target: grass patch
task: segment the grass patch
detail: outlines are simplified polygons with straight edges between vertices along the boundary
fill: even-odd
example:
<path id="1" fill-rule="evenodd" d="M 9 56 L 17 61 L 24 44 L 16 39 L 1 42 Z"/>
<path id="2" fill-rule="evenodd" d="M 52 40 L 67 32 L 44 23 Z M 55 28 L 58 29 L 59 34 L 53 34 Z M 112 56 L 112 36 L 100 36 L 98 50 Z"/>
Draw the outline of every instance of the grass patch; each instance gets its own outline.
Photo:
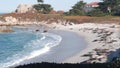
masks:
<path id="1" fill-rule="evenodd" d="M 10 14 L 5 14 L 1 16 L 3 17 L 0 17 L 0 20 L 4 20 L 5 17 L 11 16 L 16 18 L 21 21 L 48 21 L 48 23 L 50 23 L 54 22 L 58 23 L 58 20 L 65 20 L 73 22 L 77 24 L 82 23 L 120 23 L 120 17 L 118 16 L 108 16 L 98 17 L 84 16 L 67 16 L 56 14 L 46 14 L 32 13 L 24 13 L 20 14 L 14 13 L 8 13 Z"/>
<path id="2" fill-rule="evenodd" d="M 120 23 L 120 17 L 116 16 L 110 16 L 98 17 L 84 16 L 64 16 L 64 18 L 70 20 L 74 20 L 78 22 L 79 23 Z"/>

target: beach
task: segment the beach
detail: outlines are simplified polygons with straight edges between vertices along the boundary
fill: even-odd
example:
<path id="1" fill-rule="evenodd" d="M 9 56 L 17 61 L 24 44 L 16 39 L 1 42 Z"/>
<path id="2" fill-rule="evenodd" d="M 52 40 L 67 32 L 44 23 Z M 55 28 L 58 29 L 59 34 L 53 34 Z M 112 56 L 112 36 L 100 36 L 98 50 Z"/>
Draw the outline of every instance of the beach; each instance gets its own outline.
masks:
<path id="1" fill-rule="evenodd" d="M 120 35 L 119 37 L 120 31 L 120 25 L 116 23 L 117 24 L 113 23 L 108 24 L 106 23 L 87 23 L 75 24 L 72 22 L 70 22 L 66 24 L 65 25 L 64 20 L 63 22 L 55 23 L 54 22 L 50 24 L 42 24 L 42 23 L 35 25 L 28 25 L 20 26 L 20 28 L 30 31 L 33 31 L 34 33 L 39 32 L 51 33 L 56 35 L 61 36 L 62 40 L 59 45 L 55 46 L 51 48 L 50 49 L 50 50 L 43 54 L 39 55 L 36 56 L 30 59 L 26 59 L 23 61 L 17 64 L 15 64 L 15 66 L 27 64 L 32 63 L 48 62 L 63 63 L 97 63 L 106 63 L 108 61 L 112 60 L 114 57 L 119 56 L 119 51 L 118 53 L 114 55 L 114 53 L 112 54 L 112 52 L 115 52 L 120 48 Z M 109 58 L 109 55 L 112 55 L 113 56 Z M 19 27 L 18 25 L 17 27 Z"/>
<path id="2" fill-rule="evenodd" d="M 27 64 L 32 63 L 50 62 L 61 63 L 84 63 L 82 62 L 89 63 L 95 63 L 93 62 L 100 63 L 104 63 L 110 60 L 118 55 L 119 55 L 119 53 L 115 55 L 114 55 L 110 58 L 108 58 L 110 53 L 115 51 L 120 48 L 119 44 L 120 44 L 119 36 L 120 32 L 120 25 L 116 24 L 103 24 L 87 23 L 83 23 L 85 24 L 69 25 L 65 26 L 67 25 L 55 24 L 49 25 L 51 29 L 48 30 L 48 33 L 52 33 L 58 35 L 62 37 L 62 40 L 59 45 L 52 47 L 49 51 L 45 53 L 30 59 L 28 59 L 24 61 L 19 63 L 20 64 L 15 64 L 15 66 Z M 35 28 L 34 31 L 37 29 L 39 29 L 40 28 Z"/>
<path id="3" fill-rule="evenodd" d="M 95 62 L 100 63 L 104 63 L 111 59 L 108 58 L 108 57 L 110 53 L 115 51 L 120 48 L 120 41 L 119 36 L 120 32 L 119 28 L 120 30 L 120 25 L 118 24 L 104 24 L 88 23 L 82 23 L 84 24 L 69 25 L 70 24 L 66 25 L 59 25 L 53 24 L 52 23 L 53 27 L 57 27 L 54 29 L 64 30 L 74 32 L 78 34 L 79 35 L 84 37 L 86 42 L 87 42 L 87 47 L 81 51 L 77 54 L 73 56 L 68 58 L 69 59 L 64 60 L 63 63 L 79 63 L 84 62 L 91 63 Z M 112 58 L 118 55 L 120 54 L 115 54 L 117 55 L 112 56 Z M 83 56 L 86 55 L 88 56 Z"/>
<path id="4" fill-rule="evenodd" d="M 62 38 L 62 40 L 59 45 L 56 46 L 51 48 L 50 51 L 35 57 L 30 59 L 28 59 L 24 61 L 19 63 L 20 64 L 15 64 L 15 66 L 20 65 L 22 65 L 32 63 L 48 62 L 62 63 L 62 62 L 70 57 L 72 57 L 72 56 L 77 54 L 81 51 L 86 48 L 86 43 L 84 39 L 85 38 L 81 36 L 76 33 L 68 31 L 58 30 L 49 30 L 48 34 L 49 33 L 55 33 L 53 34 L 60 35 Z"/>
<path id="5" fill-rule="evenodd" d="M 57 2 L 57 0 L 53 5 L 53 1 L 48 2 L 47 0 L 46 1 L 42 0 L 37 0 L 36 2 L 32 1 L 27 2 L 27 1 L 21 2 L 17 1 L 9 7 L 9 8 L 1 4 L 4 8 L 0 8 L 2 9 L 0 15 L 0 68 L 31 68 L 37 68 L 41 67 L 39 68 L 53 68 L 55 64 L 55 68 L 69 67 L 74 68 L 78 67 L 79 68 L 95 67 L 107 68 L 120 67 L 120 13 L 120 9 L 119 11 L 120 5 L 119 6 L 120 2 L 119 0 L 112 1 L 106 0 L 82 1 L 84 0 L 76 1 L 62 1 Z M 6 4 L 5 5 L 10 2 L 4 2 Z M 49 67 L 49 63 L 51 66 Z M 15 6 L 18 5 L 17 7 Z M 8 9 L 11 8 L 13 9 Z"/>

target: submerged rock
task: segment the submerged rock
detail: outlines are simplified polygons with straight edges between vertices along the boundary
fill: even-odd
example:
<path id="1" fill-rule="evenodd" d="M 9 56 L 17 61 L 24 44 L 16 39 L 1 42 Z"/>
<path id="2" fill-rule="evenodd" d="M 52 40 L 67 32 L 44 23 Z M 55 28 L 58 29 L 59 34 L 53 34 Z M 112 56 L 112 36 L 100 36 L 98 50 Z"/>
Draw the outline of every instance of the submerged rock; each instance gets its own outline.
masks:
<path id="1" fill-rule="evenodd" d="M 7 29 L 9 30 L 5 29 L 7 30 L 0 30 L 0 32 L 15 32 L 13 30 Z"/>
<path id="2" fill-rule="evenodd" d="M 45 33 L 49 31 L 45 30 L 43 32 Z"/>
<path id="3" fill-rule="evenodd" d="M 40 31 L 38 30 L 37 28 L 36 32 Z"/>
<path id="4" fill-rule="evenodd" d="M 0 26 L 0 32 L 13 32 L 13 31 L 10 27 L 4 26 Z"/>

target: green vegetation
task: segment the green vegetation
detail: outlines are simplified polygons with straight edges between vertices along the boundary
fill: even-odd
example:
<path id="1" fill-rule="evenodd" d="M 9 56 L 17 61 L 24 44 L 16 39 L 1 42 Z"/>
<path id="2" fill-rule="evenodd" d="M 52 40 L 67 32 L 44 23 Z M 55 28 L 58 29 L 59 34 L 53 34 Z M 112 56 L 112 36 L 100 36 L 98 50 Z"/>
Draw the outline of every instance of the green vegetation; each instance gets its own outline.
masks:
<path id="1" fill-rule="evenodd" d="M 67 12 L 64 13 L 64 15 L 71 16 L 86 16 L 84 15 L 93 16 L 98 16 L 96 17 L 105 16 L 120 16 L 120 0 L 101 0 L 103 1 L 99 3 L 99 7 L 95 8 L 92 8 L 94 9 L 88 12 L 85 12 L 85 4 L 87 4 L 82 1 L 77 2 L 72 8 L 73 9 L 71 9 Z M 39 4 L 34 5 L 34 8 L 40 13 L 47 14 L 52 10 L 54 9 L 50 6 L 52 5 L 47 4 L 43 4 L 44 2 L 44 0 L 37 0 L 37 1 Z"/>
<path id="2" fill-rule="evenodd" d="M 104 1 L 99 3 L 99 7 L 96 8 L 90 12 L 88 13 L 92 16 L 120 16 L 120 0 L 101 0 Z"/>
<path id="3" fill-rule="evenodd" d="M 44 0 L 38 0 L 36 1 L 40 4 L 36 4 L 33 6 L 39 13 L 48 14 L 53 8 L 52 9 L 51 5 L 47 4 L 43 4 Z"/>
<path id="4" fill-rule="evenodd" d="M 39 13 L 48 14 L 52 9 L 51 5 L 47 4 L 38 4 L 34 5 L 34 7 Z"/>
<path id="5" fill-rule="evenodd" d="M 99 7 L 95 8 L 92 8 L 94 9 L 88 12 L 85 12 L 83 8 L 85 7 L 85 3 L 82 1 L 77 2 L 72 8 L 72 9 L 69 10 L 69 12 L 66 12 L 65 15 L 69 15 L 72 16 L 70 15 L 77 16 L 75 15 L 80 16 L 86 15 L 91 16 L 98 16 L 96 17 L 105 16 L 120 16 L 120 0 L 101 0 L 104 1 L 99 3 Z"/>
<path id="6" fill-rule="evenodd" d="M 120 15 L 120 0 L 102 0 L 104 1 L 98 4 L 100 5 L 99 8 L 100 10 L 107 14 L 112 15 Z"/>
<path id="7" fill-rule="evenodd" d="M 98 16 L 96 17 L 106 16 L 106 14 L 99 9 L 94 9 L 86 14 L 89 16 Z"/>
<path id="8" fill-rule="evenodd" d="M 75 16 L 80 15 L 82 16 L 87 14 L 85 12 L 84 10 L 84 6 L 86 4 L 82 1 L 77 2 L 72 8 L 72 9 L 69 10 L 69 12 L 66 12 L 65 15 L 77 15 Z"/>
<path id="9" fill-rule="evenodd" d="M 45 1 L 41 0 L 37 0 L 38 3 L 43 3 Z"/>

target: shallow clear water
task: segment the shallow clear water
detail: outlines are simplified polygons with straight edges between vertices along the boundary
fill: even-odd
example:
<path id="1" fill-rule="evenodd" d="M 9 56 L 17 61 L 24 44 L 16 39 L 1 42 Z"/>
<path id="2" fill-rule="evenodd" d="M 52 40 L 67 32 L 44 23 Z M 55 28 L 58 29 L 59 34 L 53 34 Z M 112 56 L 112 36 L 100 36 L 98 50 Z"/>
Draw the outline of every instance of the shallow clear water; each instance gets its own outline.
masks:
<path id="1" fill-rule="evenodd" d="M 61 40 L 61 37 L 53 34 L 47 34 L 37 33 L 29 31 L 24 32 L 22 31 L 17 31 L 19 32 L 5 33 L 0 33 L 0 67 L 3 68 L 18 64 L 23 61 L 26 60 L 30 59 L 42 54 L 47 52 L 47 50 L 48 52 L 50 48 L 59 44 Z"/>
<path id="2" fill-rule="evenodd" d="M 20 51 L 22 51 L 24 47 L 24 45 L 25 45 L 31 41 L 32 40 L 37 39 L 37 38 L 34 34 L 30 33 L 24 33 L 20 32 L 22 33 L 6 33 L 0 34 L 0 63 L 4 61 L 5 63 L 6 60 L 4 59 L 8 59 L 6 58 L 11 57 Z"/>

